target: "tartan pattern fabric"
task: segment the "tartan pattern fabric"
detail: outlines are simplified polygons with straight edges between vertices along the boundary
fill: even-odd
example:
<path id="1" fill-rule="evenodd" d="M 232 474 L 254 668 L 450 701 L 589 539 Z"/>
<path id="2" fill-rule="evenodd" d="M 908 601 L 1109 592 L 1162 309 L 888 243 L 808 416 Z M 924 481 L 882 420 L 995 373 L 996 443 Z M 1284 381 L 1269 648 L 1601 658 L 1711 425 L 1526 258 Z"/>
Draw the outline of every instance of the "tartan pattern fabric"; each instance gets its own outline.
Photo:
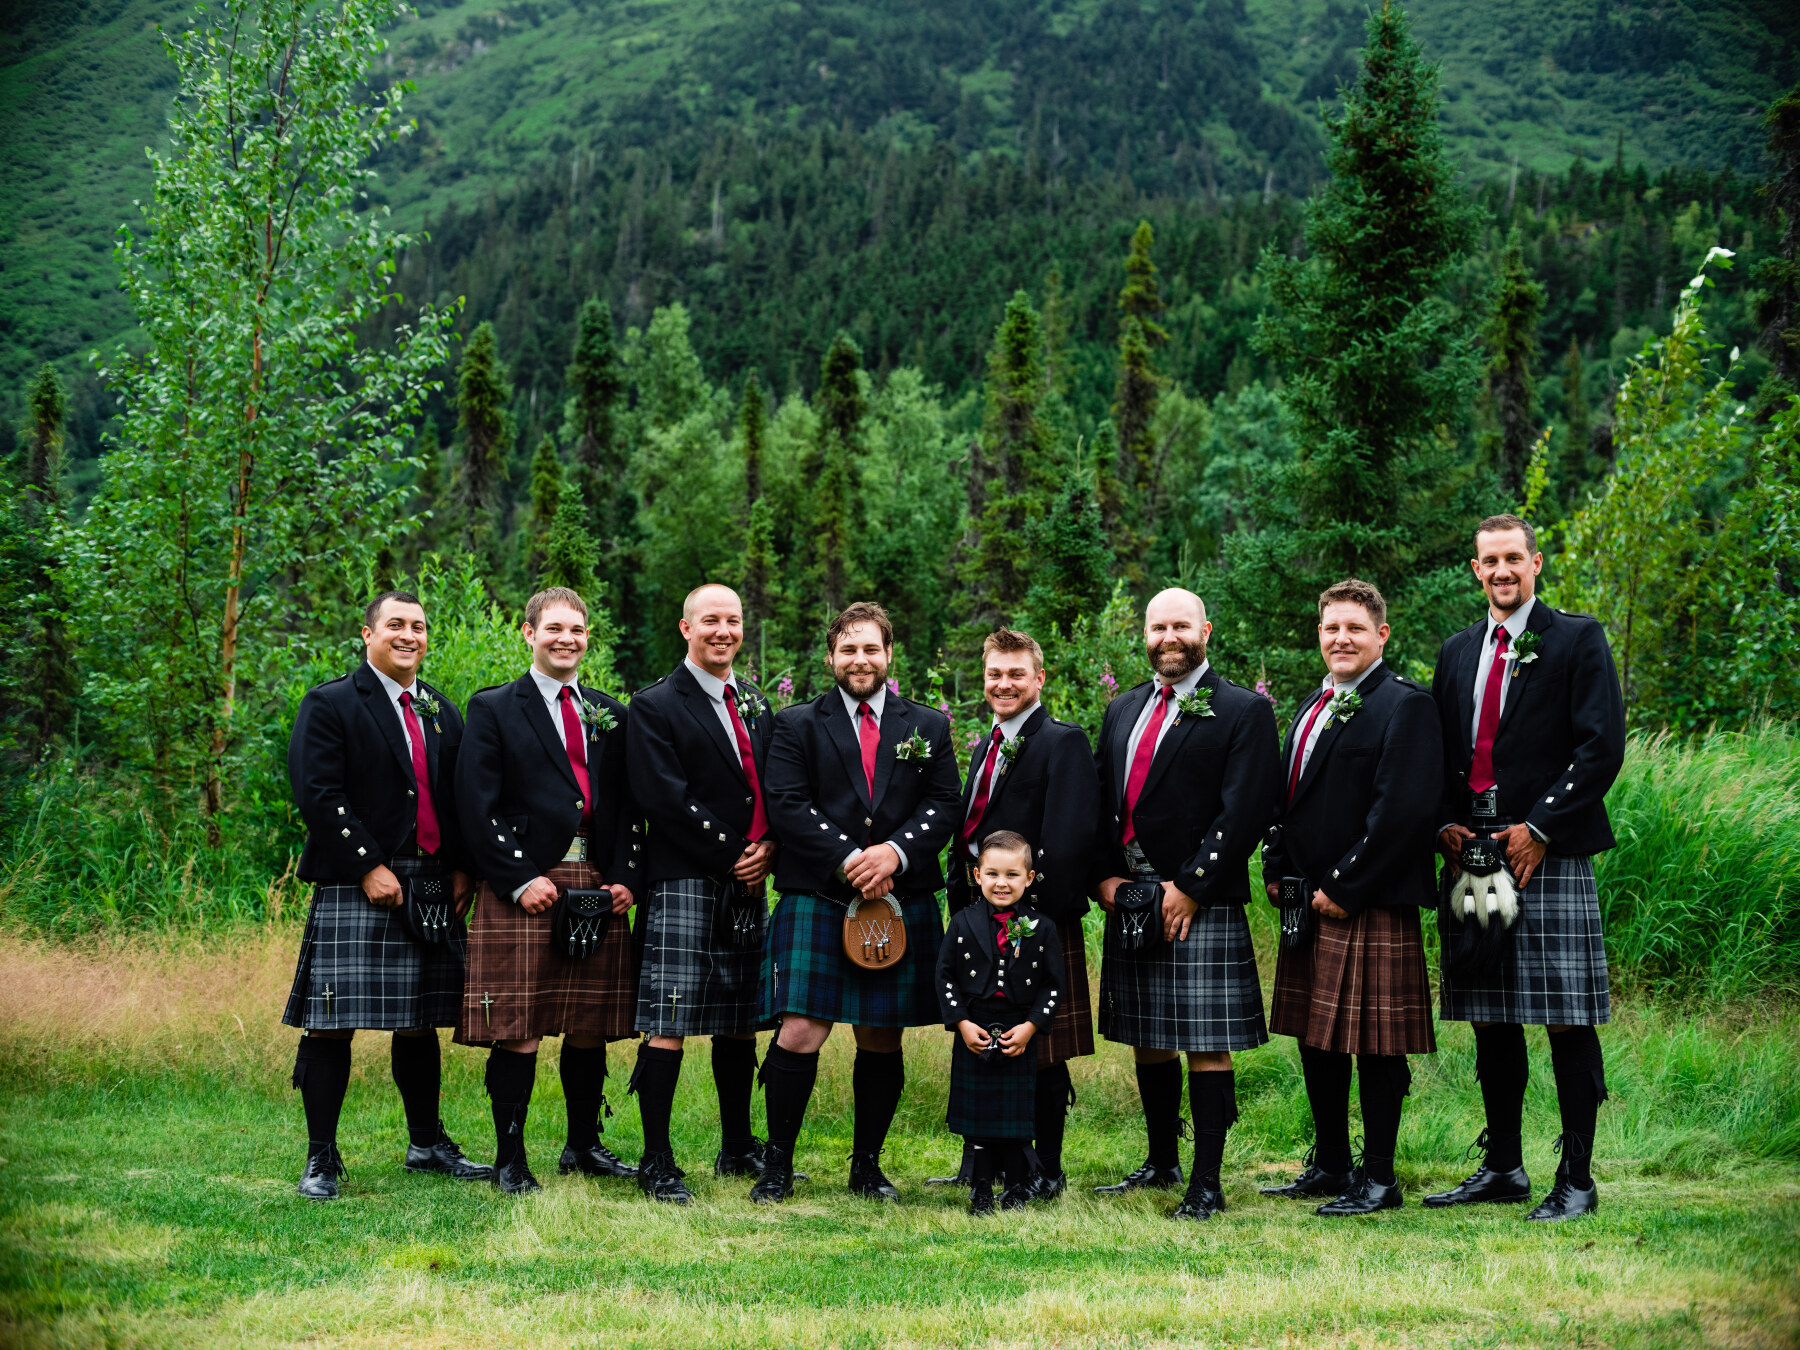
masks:
<path id="1" fill-rule="evenodd" d="M 1086 960 L 1086 947 L 1081 921 L 1077 919 L 1057 923 L 1057 930 L 1062 946 L 1067 983 L 1050 1028 L 1033 1038 L 1039 1067 L 1046 1067 L 1062 1061 L 1095 1053 L 1090 985 Z"/>
<path id="2" fill-rule="evenodd" d="M 846 906 L 806 892 L 788 892 L 781 895 L 769 921 L 763 955 L 758 1001 L 758 1022 L 771 1026 L 786 1012 L 828 1021 L 875 1027 L 942 1026 L 934 987 L 935 957 L 943 941 L 944 924 L 936 893 L 899 894 L 907 936 L 908 952 L 892 969 L 868 972 L 853 965 L 843 953 L 842 929 Z"/>
<path id="3" fill-rule="evenodd" d="M 424 943 L 412 936 L 399 918 L 400 911 L 372 905 L 358 884 L 325 884 L 316 886 L 303 933 L 294 979 L 282 1019 L 283 1024 L 313 1030 L 398 1030 L 455 1025 L 464 982 L 466 929 L 456 923 L 445 944 Z M 396 856 L 386 864 L 400 878 L 440 875 L 441 865 L 436 859 Z"/>
<path id="4" fill-rule="evenodd" d="M 476 1045 L 562 1034 L 599 1036 L 611 1040 L 632 1038 L 636 999 L 636 982 L 628 917 L 615 915 L 600 950 L 585 959 L 572 959 L 553 950 L 551 943 L 552 908 L 533 916 L 483 882 L 469 926 L 468 971 L 455 1038 L 458 1043 Z M 587 862 L 562 862 L 545 873 L 550 881 L 573 889 L 598 887 L 601 875 Z"/>
<path id="5" fill-rule="evenodd" d="M 1186 939 L 1131 953 L 1119 951 L 1116 941 L 1117 916 L 1108 916 L 1100 993 L 1099 1031 L 1106 1039 L 1139 1048 L 1197 1052 L 1219 1052 L 1251 1049 L 1267 1041 L 1260 982 L 1247 921 L 1242 906 L 1223 904 L 1196 913 Z"/>
<path id="6" fill-rule="evenodd" d="M 1447 976 L 1441 979 L 1441 1020 L 1540 1025 L 1599 1025 L 1610 1021 L 1609 986 L 1603 927 L 1591 857 L 1547 855 L 1520 897 L 1520 912 L 1514 926 L 1512 952 L 1498 980 L 1458 989 Z M 1440 911 L 1440 942 L 1454 930 Z"/>
<path id="7" fill-rule="evenodd" d="M 761 962 L 760 949 L 730 950 L 714 938 L 717 914 L 725 901 L 727 885 L 709 877 L 655 881 L 641 915 L 642 961 L 637 988 L 636 1031 L 650 1036 L 743 1035 L 756 1031 L 757 986 Z"/>
<path id="8" fill-rule="evenodd" d="M 1312 940 L 1299 949 L 1280 949 L 1277 960 L 1270 1020 L 1271 1034 L 1292 1036 L 1315 1049 L 1346 1053 L 1393 1056 L 1435 1053 L 1430 980 L 1423 951 L 1420 912 L 1415 905 L 1391 908 L 1374 907 L 1344 921 L 1320 914 Z"/>
<path id="9" fill-rule="evenodd" d="M 968 1049 L 960 1034 L 954 1031 L 946 1121 L 950 1132 L 968 1138 L 1020 1139 L 1029 1143 L 1035 1136 L 1035 1103 L 1038 1062 L 1029 1051 L 1015 1057 L 984 1060 Z M 996 1024 L 1009 1027 L 1024 1019 L 1018 1009 L 998 999 L 982 999 L 971 1006 L 969 1019 L 984 1027 Z"/>

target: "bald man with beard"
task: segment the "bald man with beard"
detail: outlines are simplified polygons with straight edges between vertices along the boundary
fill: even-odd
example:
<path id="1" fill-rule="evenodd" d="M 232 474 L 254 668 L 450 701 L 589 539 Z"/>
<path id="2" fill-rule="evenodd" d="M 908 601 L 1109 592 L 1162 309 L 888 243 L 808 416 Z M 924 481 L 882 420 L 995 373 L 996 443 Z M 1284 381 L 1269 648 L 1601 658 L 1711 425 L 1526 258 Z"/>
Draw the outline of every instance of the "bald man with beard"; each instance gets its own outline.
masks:
<path id="1" fill-rule="evenodd" d="M 1146 1187 L 1170 1189 L 1183 1180 L 1177 1152 L 1181 1099 L 1181 1055 L 1186 1054 L 1195 1134 L 1194 1166 L 1185 1197 L 1171 1218 L 1205 1220 L 1224 1208 L 1220 1168 L 1227 1131 L 1237 1116 L 1232 1054 L 1268 1041 L 1256 963 L 1244 910 L 1251 897 L 1246 864 L 1279 811 L 1280 760 L 1274 715 L 1267 699 L 1220 676 L 1206 660 L 1211 625 L 1198 595 L 1174 588 L 1154 596 L 1145 610 L 1144 640 L 1154 679 L 1116 696 L 1104 717 L 1096 756 L 1102 792 L 1102 815 L 1093 894 L 1107 914 L 1098 1027 L 1105 1038 L 1133 1046 L 1148 1135 L 1148 1160 L 1117 1184 L 1096 1188 L 1105 1195 Z M 1120 909 L 1120 889 L 1131 882 L 1160 888 L 1161 925 L 1147 929 L 1143 946 L 1131 943 L 1129 918 Z"/>

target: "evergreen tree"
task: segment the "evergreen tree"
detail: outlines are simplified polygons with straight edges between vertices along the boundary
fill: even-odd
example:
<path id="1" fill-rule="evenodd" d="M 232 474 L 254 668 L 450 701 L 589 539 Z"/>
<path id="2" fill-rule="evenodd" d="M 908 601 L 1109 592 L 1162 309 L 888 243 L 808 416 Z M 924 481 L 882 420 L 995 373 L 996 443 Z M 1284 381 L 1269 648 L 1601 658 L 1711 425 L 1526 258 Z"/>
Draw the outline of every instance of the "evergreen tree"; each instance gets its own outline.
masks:
<path id="1" fill-rule="evenodd" d="M 1537 354 L 1537 326 L 1543 310 L 1544 291 L 1527 270 L 1518 231 L 1509 235 L 1502 257 L 1493 310 L 1484 336 L 1489 354 L 1486 395 L 1487 411 L 1494 425 L 1483 443 L 1488 461 L 1497 471 L 1510 500 L 1520 500 L 1525 469 L 1537 434 L 1534 424 L 1536 397 L 1534 366 Z"/>
<path id="2" fill-rule="evenodd" d="M 531 461 L 529 491 L 530 507 L 521 543 L 527 575 L 536 575 L 544 568 L 548 535 L 554 522 L 562 512 L 565 494 L 563 465 L 553 437 L 547 432 L 541 439 Z M 585 515 L 585 503 L 577 486 L 573 493 L 581 515 Z"/>
<path id="3" fill-rule="evenodd" d="M 1080 615 L 1098 613 L 1110 594 L 1113 557 L 1096 498 L 1085 472 L 1067 474 L 1062 490 L 1048 515 L 1033 524 L 1030 530 L 1031 582 L 1025 605 L 1033 628 L 1054 629 L 1066 638 Z"/>
<path id="4" fill-rule="evenodd" d="M 1164 309 L 1151 252 L 1155 235 L 1148 221 L 1141 220 L 1134 232 L 1125 265 L 1126 281 L 1116 301 L 1121 315 L 1118 345 L 1118 373 L 1111 413 L 1117 434 L 1116 463 L 1110 484 L 1103 484 L 1103 511 L 1121 557 L 1133 579 L 1142 581 L 1140 560 L 1144 543 L 1154 535 L 1157 515 L 1155 445 L 1151 430 L 1158 398 L 1165 381 L 1158 370 L 1154 353 L 1168 342 L 1168 334 L 1158 321 Z"/>
<path id="5" fill-rule="evenodd" d="M 584 303 L 578 318 L 573 360 L 566 368 L 565 377 L 570 396 L 565 405 L 563 436 L 573 447 L 575 479 L 594 527 L 606 538 L 616 531 L 614 516 L 620 500 L 617 487 L 624 477 L 624 459 L 617 442 L 616 411 L 625 390 L 625 380 L 615 344 L 611 309 L 603 300 L 591 298 Z"/>
<path id="6" fill-rule="evenodd" d="M 462 549 L 493 559 L 502 501 L 502 485 L 507 477 L 505 462 L 512 448 L 516 428 L 509 408 L 513 390 L 504 365 L 499 360 L 493 323 L 484 321 L 473 331 L 459 366 L 457 394 L 458 422 L 462 443 L 452 487 Z"/>
<path id="7" fill-rule="evenodd" d="M 1572 506 L 1587 477 L 1587 468 L 1591 435 L 1591 417 L 1584 386 L 1584 365 L 1578 341 L 1572 339 L 1565 359 L 1562 387 L 1562 413 L 1565 429 L 1561 474 L 1564 500 Z"/>
<path id="8" fill-rule="evenodd" d="M 1755 279 L 1764 296 L 1755 316 L 1762 326 L 1761 341 L 1769 353 L 1788 394 L 1800 392 L 1800 84 L 1770 106 L 1763 122 L 1768 131 L 1768 150 L 1774 170 L 1764 192 L 1783 227 L 1777 256 L 1763 260 L 1755 270 Z M 1776 391 L 1770 389 L 1761 400 L 1765 409 L 1773 409 L 1780 401 Z"/>
<path id="9" fill-rule="evenodd" d="M 864 423 L 867 413 L 860 348 L 846 333 L 840 332 L 826 353 L 821 366 L 821 382 L 814 401 L 819 420 L 812 518 L 813 575 L 823 613 L 834 616 L 848 601 L 856 563 L 855 544 L 862 532 L 865 515 L 861 498 L 861 461 L 864 451 Z"/>
<path id="10" fill-rule="evenodd" d="M 740 416 L 740 430 L 743 448 L 746 510 L 746 539 L 741 570 L 741 590 L 747 623 L 755 626 L 757 638 L 762 638 L 764 626 L 772 621 L 771 594 L 778 563 L 775 547 L 773 514 L 763 495 L 763 469 L 767 438 L 766 402 L 754 371 L 747 378 Z"/>
<path id="11" fill-rule="evenodd" d="M 17 745 L 27 762 L 36 762 L 68 723 L 79 686 L 71 642 L 64 616 L 66 600 L 54 538 L 62 521 L 61 479 L 68 400 L 55 370 L 47 364 L 36 373 L 27 394 L 28 417 L 20 432 L 20 469 L 16 519 L 11 524 L 15 542 L 6 569 L 22 583 L 20 594 L 9 599 L 9 627 L 17 625 L 6 647 L 8 720 L 17 719 Z"/>
<path id="12" fill-rule="evenodd" d="M 37 371 L 27 394 L 28 420 L 23 430 L 22 449 L 24 460 L 21 477 L 28 518 L 55 508 L 61 501 L 60 481 L 67 411 L 67 395 L 53 367 L 46 363 Z"/>
<path id="13" fill-rule="evenodd" d="M 541 563 L 536 573 L 535 588 L 568 587 L 589 598 L 596 595 L 596 549 L 586 521 L 587 509 L 576 484 L 557 479 L 552 494 L 555 501 L 549 524 L 542 537 Z M 589 623 L 597 631 L 602 625 L 597 621 Z"/>

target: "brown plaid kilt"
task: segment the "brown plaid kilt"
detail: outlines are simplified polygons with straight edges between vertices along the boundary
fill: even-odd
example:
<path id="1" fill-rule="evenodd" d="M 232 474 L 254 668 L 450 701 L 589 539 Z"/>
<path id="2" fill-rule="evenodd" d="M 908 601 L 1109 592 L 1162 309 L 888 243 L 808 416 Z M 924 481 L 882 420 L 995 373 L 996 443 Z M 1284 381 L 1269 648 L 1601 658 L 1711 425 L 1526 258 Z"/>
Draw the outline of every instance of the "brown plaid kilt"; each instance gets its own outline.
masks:
<path id="1" fill-rule="evenodd" d="M 1313 939 L 1301 949 L 1281 949 L 1277 959 L 1270 1030 L 1272 1034 L 1294 1036 L 1309 1047 L 1336 1052 L 1396 1056 L 1436 1052 L 1430 982 L 1423 951 L 1419 910 L 1411 905 L 1393 908 L 1373 907 L 1346 921 L 1320 914 Z"/>
<path id="2" fill-rule="evenodd" d="M 1095 1053 L 1090 985 L 1086 961 L 1085 942 L 1081 920 L 1058 922 L 1057 930 L 1062 946 L 1068 988 L 1047 1031 L 1034 1039 L 1038 1047 L 1038 1064 L 1040 1068 L 1081 1056 L 1090 1056 Z"/>
<path id="3" fill-rule="evenodd" d="M 637 991 L 629 917 L 615 915 L 599 952 L 578 961 L 553 951 L 550 940 L 551 910 L 532 916 L 484 881 L 469 922 L 468 968 L 455 1040 L 461 1044 L 480 1045 L 560 1034 L 599 1036 L 612 1040 L 633 1038 Z M 546 872 L 550 881 L 573 888 L 598 887 L 600 874 L 586 862 L 562 862 Z"/>

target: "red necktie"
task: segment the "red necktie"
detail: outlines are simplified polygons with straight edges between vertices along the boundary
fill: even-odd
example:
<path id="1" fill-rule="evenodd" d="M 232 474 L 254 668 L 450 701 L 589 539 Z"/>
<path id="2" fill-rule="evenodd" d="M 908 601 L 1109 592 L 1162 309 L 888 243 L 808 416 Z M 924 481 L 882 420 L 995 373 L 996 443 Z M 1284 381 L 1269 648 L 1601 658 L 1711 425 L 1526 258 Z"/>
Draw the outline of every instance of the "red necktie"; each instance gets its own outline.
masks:
<path id="1" fill-rule="evenodd" d="M 1015 911 L 1011 910 L 991 911 L 992 916 L 998 925 L 997 940 L 998 951 L 1003 955 L 1007 954 L 1009 943 L 1007 925 L 1015 916 Z M 1003 980 L 996 975 L 996 992 L 1003 992 Z"/>
<path id="2" fill-rule="evenodd" d="M 995 770 L 995 763 L 1000 757 L 1000 747 L 1003 742 L 1003 733 L 1000 725 L 995 725 L 992 738 L 962 834 L 965 844 L 972 843 L 988 803 Z"/>
<path id="3" fill-rule="evenodd" d="M 582 827 L 587 827 L 591 819 L 591 796 L 584 742 L 579 718 L 574 708 L 572 691 L 566 684 L 558 694 L 566 750 L 570 764 L 582 795 Z"/>
<path id="4" fill-rule="evenodd" d="M 1140 738 L 1129 772 L 1125 795 L 1125 816 L 1122 843 L 1129 844 L 1135 837 L 1134 810 L 1148 775 L 1156 749 L 1159 732 L 1174 694 L 1173 685 L 1164 685 L 1159 689 L 1158 702 Z"/>
<path id="5" fill-rule="evenodd" d="M 426 854 L 435 854 L 442 841 L 431 789 L 422 726 L 413 710 L 411 691 L 402 691 L 399 700 L 409 737 L 412 763 L 417 787 L 416 840 L 419 849 Z"/>
<path id="6" fill-rule="evenodd" d="M 1321 691 L 1295 747 L 1294 757 L 1288 787 L 1288 799 L 1291 801 L 1297 789 L 1305 758 L 1305 747 L 1315 721 L 1332 697 L 1333 689 L 1326 689 Z"/>
<path id="7" fill-rule="evenodd" d="M 742 766 L 752 793 L 753 813 L 748 837 L 750 842 L 760 841 L 769 832 L 759 780 L 750 739 L 735 702 L 734 691 L 728 685 L 723 696 L 733 729 Z"/>
<path id="8" fill-rule="evenodd" d="M 1497 629 L 1494 655 L 1483 694 L 1469 780 L 1469 789 L 1474 792 L 1483 792 L 1495 786 L 1492 759 L 1492 750 L 1500 715 L 1502 691 L 1507 662 L 1503 659 L 1508 647 L 1508 632 L 1502 627 Z"/>
<path id="9" fill-rule="evenodd" d="M 875 716 L 867 703 L 861 703 L 859 708 L 861 755 L 872 803 L 874 792 L 876 756 L 879 744 L 879 729 Z"/>

